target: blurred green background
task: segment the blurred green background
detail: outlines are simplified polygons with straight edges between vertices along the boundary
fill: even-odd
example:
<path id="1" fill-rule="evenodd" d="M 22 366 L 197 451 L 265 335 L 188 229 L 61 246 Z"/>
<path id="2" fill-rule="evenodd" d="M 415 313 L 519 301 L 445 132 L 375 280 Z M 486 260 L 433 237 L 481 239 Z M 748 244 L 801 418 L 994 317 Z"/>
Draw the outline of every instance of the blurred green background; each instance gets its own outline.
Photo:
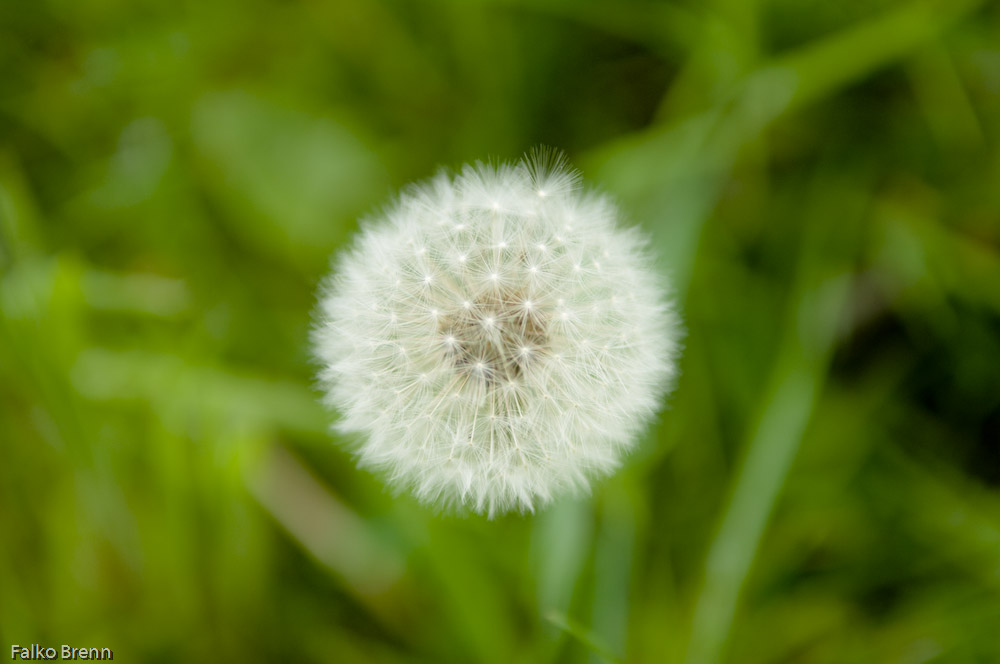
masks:
<path id="1" fill-rule="evenodd" d="M 973 0 L 710 0 L 226 1 L 208 2 L 5 0 L 0 7 L 0 643 L 111 647 L 120 661 L 513 662 L 1000 662 L 1000 6 Z M 680 379 L 664 413 L 622 471 L 580 499 L 560 501 L 537 514 L 496 519 L 440 515 L 388 492 L 337 445 L 315 390 L 308 335 L 317 284 L 364 214 L 375 212 L 405 183 L 477 158 L 513 158 L 539 143 L 558 147 L 651 234 L 688 330 Z"/>

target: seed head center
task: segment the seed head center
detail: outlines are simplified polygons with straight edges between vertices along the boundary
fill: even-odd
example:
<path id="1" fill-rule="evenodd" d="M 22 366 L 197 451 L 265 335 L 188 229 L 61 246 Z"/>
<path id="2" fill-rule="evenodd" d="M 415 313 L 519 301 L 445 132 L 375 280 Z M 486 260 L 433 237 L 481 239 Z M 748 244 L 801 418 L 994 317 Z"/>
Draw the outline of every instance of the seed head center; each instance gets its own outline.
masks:
<path id="1" fill-rule="evenodd" d="M 442 357 L 458 372 L 477 382 L 490 387 L 514 381 L 527 372 L 547 354 L 549 349 L 548 312 L 539 302 L 516 290 L 492 290 L 476 298 L 468 300 L 438 317 Z"/>

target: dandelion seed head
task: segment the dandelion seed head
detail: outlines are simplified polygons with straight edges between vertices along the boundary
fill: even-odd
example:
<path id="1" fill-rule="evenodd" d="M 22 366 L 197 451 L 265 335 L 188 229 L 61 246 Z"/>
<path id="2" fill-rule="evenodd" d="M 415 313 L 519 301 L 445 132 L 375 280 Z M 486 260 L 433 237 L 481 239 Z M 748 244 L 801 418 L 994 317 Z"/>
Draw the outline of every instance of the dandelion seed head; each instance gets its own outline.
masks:
<path id="1" fill-rule="evenodd" d="M 382 471 L 394 487 L 411 490 L 426 503 L 462 506 L 493 515 L 513 510 L 529 511 L 563 493 L 587 488 L 591 480 L 614 471 L 659 407 L 675 373 L 676 320 L 641 233 L 619 226 L 617 209 L 606 197 L 580 189 L 578 175 L 550 154 L 538 153 L 516 164 L 466 166 L 456 177 L 443 174 L 404 193 L 384 217 L 370 222 L 340 258 L 324 289 L 314 342 L 328 403 L 340 413 L 339 430 L 356 436 L 359 464 Z"/>

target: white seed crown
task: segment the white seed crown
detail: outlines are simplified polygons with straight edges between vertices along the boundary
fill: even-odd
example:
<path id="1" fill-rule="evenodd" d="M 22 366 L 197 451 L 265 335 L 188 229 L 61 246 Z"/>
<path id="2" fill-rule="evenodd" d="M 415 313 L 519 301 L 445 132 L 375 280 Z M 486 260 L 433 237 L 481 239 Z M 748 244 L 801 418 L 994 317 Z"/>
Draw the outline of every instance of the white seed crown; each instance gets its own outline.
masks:
<path id="1" fill-rule="evenodd" d="M 607 197 L 579 189 L 577 175 L 550 153 L 537 153 L 516 164 L 467 166 L 457 177 L 444 173 L 405 192 L 382 218 L 370 220 L 352 246 L 342 254 L 324 288 L 314 341 L 328 402 L 340 413 L 339 430 L 356 435 L 359 463 L 384 472 L 393 487 L 410 489 L 426 503 L 468 507 L 492 515 L 511 510 L 530 510 L 564 492 L 587 487 L 589 479 L 611 472 L 661 405 L 674 373 L 677 328 L 660 273 L 654 270 L 641 233 L 618 226 L 619 211 Z"/>

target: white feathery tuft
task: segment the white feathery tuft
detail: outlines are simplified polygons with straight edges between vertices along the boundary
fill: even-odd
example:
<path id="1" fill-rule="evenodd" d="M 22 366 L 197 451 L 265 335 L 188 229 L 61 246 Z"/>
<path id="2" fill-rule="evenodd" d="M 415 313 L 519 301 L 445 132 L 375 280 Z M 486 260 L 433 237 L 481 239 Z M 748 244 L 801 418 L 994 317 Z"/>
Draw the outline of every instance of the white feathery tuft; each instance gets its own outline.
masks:
<path id="1" fill-rule="evenodd" d="M 619 211 L 607 197 L 579 189 L 579 177 L 557 153 L 538 151 L 517 164 L 467 166 L 455 178 L 443 173 L 403 194 L 382 219 L 373 220 L 342 255 L 325 287 L 314 341 L 328 402 L 341 413 L 340 431 L 360 435 L 359 464 L 386 472 L 390 485 L 410 489 L 426 503 L 468 507 L 491 516 L 516 509 L 527 512 L 563 493 L 587 487 L 589 479 L 611 473 L 659 408 L 676 369 L 677 327 L 661 276 L 654 268 L 641 233 L 618 227 Z"/>

